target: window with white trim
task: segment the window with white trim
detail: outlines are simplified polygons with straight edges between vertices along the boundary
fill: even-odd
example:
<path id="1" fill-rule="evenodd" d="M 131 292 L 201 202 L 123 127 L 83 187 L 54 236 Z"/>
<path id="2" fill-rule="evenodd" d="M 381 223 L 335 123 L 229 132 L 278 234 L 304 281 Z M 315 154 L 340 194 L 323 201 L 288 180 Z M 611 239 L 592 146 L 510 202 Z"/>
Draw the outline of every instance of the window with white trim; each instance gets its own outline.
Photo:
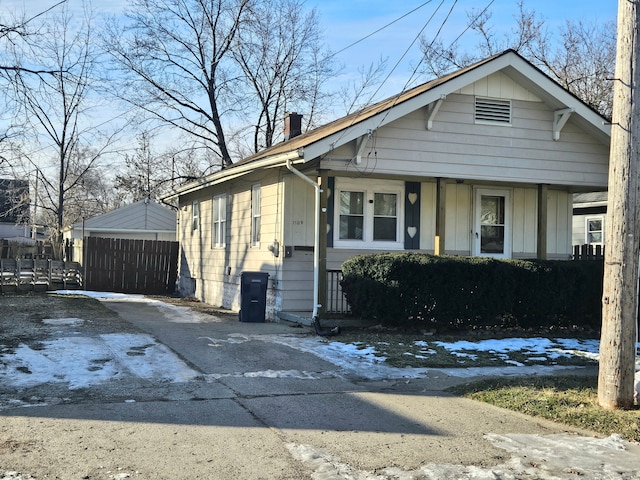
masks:
<path id="1" fill-rule="evenodd" d="M 593 245 L 602 245 L 604 242 L 604 216 L 599 216 L 595 217 L 588 217 L 585 219 L 586 244 Z"/>
<path id="2" fill-rule="evenodd" d="M 261 188 L 259 183 L 252 186 L 251 195 L 251 246 L 259 246 L 260 240 L 261 216 Z"/>
<path id="3" fill-rule="evenodd" d="M 224 247 L 226 244 L 226 230 L 227 198 L 226 194 L 213 196 L 212 203 L 212 245 L 214 248 L 219 247 Z"/>
<path id="4" fill-rule="evenodd" d="M 510 100 L 479 97 L 475 97 L 475 104 L 474 119 L 476 123 L 485 124 L 499 124 L 508 126 L 511 125 L 511 118 L 512 106 Z"/>
<path id="5" fill-rule="evenodd" d="M 386 182 L 376 182 L 337 178 L 336 183 L 336 199 L 334 225 L 334 246 L 349 248 L 393 249 L 404 249 L 403 227 L 404 183 L 392 181 Z"/>
<path id="6" fill-rule="evenodd" d="M 194 231 L 198 229 L 199 223 L 199 201 L 196 200 L 192 202 L 192 231 Z"/>

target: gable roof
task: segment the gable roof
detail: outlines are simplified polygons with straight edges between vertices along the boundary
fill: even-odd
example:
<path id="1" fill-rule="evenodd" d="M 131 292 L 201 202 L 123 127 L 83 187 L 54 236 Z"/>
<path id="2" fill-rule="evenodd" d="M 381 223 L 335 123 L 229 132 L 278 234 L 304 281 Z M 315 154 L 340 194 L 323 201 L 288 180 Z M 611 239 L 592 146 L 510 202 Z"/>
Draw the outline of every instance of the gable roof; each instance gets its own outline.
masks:
<path id="1" fill-rule="evenodd" d="M 84 225 L 85 230 L 100 231 L 136 231 L 159 232 L 175 232 L 176 228 L 176 213 L 170 208 L 149 200 L 142 200 L 137 202 L 85 220 Z M 75 230 L 82 228 L 82 222 L 78 222 L 73 225 Z"/>
<path id="2" fill-rule="evenodd" d="M 573 207 L 580 207 L 598 205 L 606 205 L 608 197 L 608 192 L 604 191 L 596 192 L 577 193 L 573 195 Z"/>
<path id="3" fill-rule="evenodd" d="M 462 69 L 418 86 L 341 118 L 259 152 L 228 167 L 177 189 L 172 197 L 194 191 L 250 172 L 258 168 L 280 166 L 290 159 L 295 163 L 308 162 L 329 153 L 333 150 L 412 112 L 425 107 L 463 88 L 496 72 L 502 72 L 529 91 L 555 110 L 572 109 L 572 120 L 604 144 L 610 142 L 610 127 L 605 118 L 513 50 L 508 50 Z"/>

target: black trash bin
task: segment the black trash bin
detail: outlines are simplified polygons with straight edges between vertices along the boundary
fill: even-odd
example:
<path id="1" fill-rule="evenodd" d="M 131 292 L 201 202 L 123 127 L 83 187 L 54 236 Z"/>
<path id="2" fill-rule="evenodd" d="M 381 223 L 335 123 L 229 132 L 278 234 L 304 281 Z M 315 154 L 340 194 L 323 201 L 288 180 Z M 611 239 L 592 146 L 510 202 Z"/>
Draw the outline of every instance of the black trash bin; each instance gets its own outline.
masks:
<path id="1" fill-rule="evenodd" d="M 265 272 L 248 272 L 246 271 L 241 273 L 241 308 L 239 314 L 239 320 L 242 322 L 265 322 L 266 304 L 266 293 L 269 274 Z"/>

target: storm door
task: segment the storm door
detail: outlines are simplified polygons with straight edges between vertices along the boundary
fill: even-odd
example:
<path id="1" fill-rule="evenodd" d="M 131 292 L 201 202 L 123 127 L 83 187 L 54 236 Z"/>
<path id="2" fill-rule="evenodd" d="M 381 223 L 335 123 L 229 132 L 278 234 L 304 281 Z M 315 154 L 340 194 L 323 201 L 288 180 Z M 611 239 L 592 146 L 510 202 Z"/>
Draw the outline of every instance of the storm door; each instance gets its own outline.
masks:
<path id="1" fill-rule="evenodd" d="M 475 195 L 475 216 L 473 234 L 474 254 L 478 256 L 490 256 L 507 258 L 511 256 L 511 196 L 509 190 L 477 189 Z"/>

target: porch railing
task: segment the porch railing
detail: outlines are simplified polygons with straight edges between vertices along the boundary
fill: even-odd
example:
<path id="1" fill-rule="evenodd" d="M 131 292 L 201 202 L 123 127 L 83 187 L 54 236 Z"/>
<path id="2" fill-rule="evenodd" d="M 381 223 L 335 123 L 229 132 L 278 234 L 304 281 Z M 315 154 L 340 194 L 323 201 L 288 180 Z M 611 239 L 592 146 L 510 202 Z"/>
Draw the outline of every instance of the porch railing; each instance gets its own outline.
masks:
<path id="1" fill-rule="evenodd" d="M 340 315 L 349 314 L 351 311 L 350 307 L 342 290 L 340 283 L 343 277 L 341 270 L 331 270 L 327 269 L 327 303 L 325 311 L 327 314 L 336 315 Z"/>

